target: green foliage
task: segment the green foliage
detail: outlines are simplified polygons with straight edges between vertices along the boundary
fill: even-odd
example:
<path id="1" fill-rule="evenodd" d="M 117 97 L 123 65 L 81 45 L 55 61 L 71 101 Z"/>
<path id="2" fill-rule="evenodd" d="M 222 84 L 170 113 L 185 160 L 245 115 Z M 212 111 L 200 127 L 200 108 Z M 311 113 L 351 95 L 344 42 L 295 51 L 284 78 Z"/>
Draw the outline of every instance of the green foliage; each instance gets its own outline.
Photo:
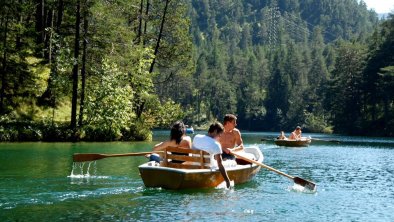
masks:
<path id="1" fill-rule="evenodd" d="M 340 43 L 338 51 L 338 55 L 336 63 L 336 67 L 333 71 L 326 97 L 326 101 L 328 106 L 331 111 L 332 119 L 334 126 L 334 130 L 337 132 L 349 132 L 360 133 L 363 127 L 361 124 L 362 96 L 361 90 L 362 82 L 362 73 L 365 67 L 365 63 L 366 53 L 365 46 L 359 44 L 345 43 Z"/>
<path id="2" fill-rule="evenodd" d="M 361 88 L 364 98 L 364 107 L 361 117 L 363 119 L 363 123 L 372 131 L 389 136 L 393 136 L 393 120 L 394 116 L 392 114 L 394 111 L 393 106 L 394 102 L 393 83 L 393 70 L 392 66 L 394 65 L 394 16 L 390 15 L 389 19 L 382 23 L 380 27 L 376 29 L 372 37 L 369 46 L 370 51 L 363 77 L 364 82 Z"/>
<path id="3" fill-rule="evenodd" d="M 336 72 L 342 68 L 341 59 L 336 59 L 338 49 L 333 40 L 342 38 L 346 41 L 357 39 L 361 45 L 365 42 L 370 30 L 377 24 L 376 14 L 368 10 L 365 4 L 350 0 L 344 1 L 316 0 L 300 1 L 252 1 L 241 2 L 229 1 L 192 1 L 191 19 L 193 24 L 191 32 L 197 46 L 196 53 L 196 72 L 194 76 L 195 88 L 193 95 L 193 100 L 197 118 L 221 118 L 224 113 L 229 112 L 238 114 L 240 128 L 267 130 L 275 130 L 292 128 L 296 125 L 310 125 L 309 131 L 330 131 L 330 123 L 339 124 L 331 114 L 343 109 L 337 104 L 324 106 L 324 101 L 332 96 L 326 93 L 331 91 L 328 82 Z M 345 83 L 338 80 L 336 88 L 349 87 L 347 102 L 360 107 L 360 100 L 349 95 L 356 92 L 363 81 L 361 77 L 362 65 L 366 57 L 360 51 L 358 62 L 351 60 L 357 74 L 353 81 Z M 335 125 L 338 132 L 343 126 Z M 343 78 L 347 78 L 348 74 L 343 73 Z M 278 6 L 279 10 L 273 7 Z"/>
<path id="4" fill-rule="evenodd" d="M 124 133 L 124 138 L 127 140 L 135 140 L 139 141 L 152 140 L 152 131 L 146 125 L 145 121 L 141 120 L 143 119 L 138 119 L 137 121 L 133 123 L 130 127 L 130 130 Z"/>
<path id="5" fill-rule="evenodd" d="M 332 129 L 330 127 L 327 123 L 328 122 L 325 118 L 324 116 L 317 116 L 312 113 L 305 112 L 305 122 L 306 123 L 302 124 L 304 129 L 305 128 L 307 131 L 314 132 L 332 133 Z"/>
<path id="6" fill-rule="evenodd" d="M 30 73 L 32 77 L 29 82 L 28 82 L 22 85 L 27 88 L 26 92 L 35 97 L 37 97 L 43 94 L 47 86 L 50 70 L 48 64 L 42 63 L 42 59 L 36 58 L 38 57 L 29 56 L 25 58 L 27 65 L 28 72 Z"/>
<path id="7" fill-rule="evenodd" d="M 160 102 L 157 96 L 151 96 L 150 98 L 146 98 L 147 103 L 146 106 L 146 111 L 142 117 L 144 121 L 148 128 L 158 127 L 167 128 L 174 122 L 184 118 L 185 114 L 181 106 L 173 101 L 169 99 L 166 101 Z"/>
<path id="8" fill-rule="evenodd" d="M 380 23 L 375 13 L 367 9 L 365 3 L 354 0 L 333 1 L 329 0 L 238 1 L 234 0 L 214 1 L 201 0 L 183 1 L 167 1 L 155 0 L 145 1 L 129 0 L 110 1 L 104 0 L 81 1 L 81 41 L 75 46 L 76 1 L 71 1 L 59 8 L 58 1 L 12 1 L 5 2 L 0 9 L 0 45 L 1 63 L 0 93 L 1 137 L 6 141 L 29 140 L 58 140 L 65 141 L 73 139 L 74 134 L 82 140 L 143 140 L 151 138 L 151 129 L 157 127 L 167 127 L 176 120 L 182 119 L 189 124 L 203 125 L 213 120 L 221 120 L 226 113 L 238 114 L 240 128 L 254 130 L 276 130 L 292 128 L 296 125 L 304 125 L 309 131 L 328 132 L 333 128 L 337 132 L 350 133 L 381 132 L 387 135 L 393 135 L 393 81 L 392 77 L 393 55 L 393 16 Z M 79 127 L 74 133 L 67 125 L 70 120 L 73 66 L 78 64 L 80 76 L 84 66 L 84 89 L 79 75 L 78 82 L 78 94 L 74 94 L 82 117 Z M 78 59 L 74 58 L 77 46 L 81 48 Z"/>
<path id="9" fill-rule="evenodd" d="M 72 137 L 72 130 L 68 129 L 68 125 L 59 123 L 55 123 L 51 121 L 46 120 L 40 121 L 21 120 L 17 119 L 12 114 L 2 116 L 0 120 L 0 141 L 4 142 L 25 141 L 70 141 Z"/>
<path id="10" fill-rule="evenodd" d="M 46 120 L 42 121 L 41 130 L 43 136 L 42 139 L 44 141 L 56 142 L 63 141 L 71 141 L 72 139 L 73 133 L 69 126 L 67 122 L 54 122 L 48 119 L 49 120 Z"/>
<path id="11" fill-rule="evenodd" d="M 93 126 L 96 130 L 100 130 L 105 134 L 107 131 L 120 137 L 121 135 L 121 129 L 125 126 L 130 125 L 135 116 L 131 101 L 133 94 L 133 90 L 127 82 L 128 75 L 120 70 L 117 65 L 105 60 L 103 60 L 101 69 L 94 71 L 95 84 L 88 84 L 86 107 L 86 123 L 88 127 Z M 88 129 L 87 134 L 90 132 Z"/>

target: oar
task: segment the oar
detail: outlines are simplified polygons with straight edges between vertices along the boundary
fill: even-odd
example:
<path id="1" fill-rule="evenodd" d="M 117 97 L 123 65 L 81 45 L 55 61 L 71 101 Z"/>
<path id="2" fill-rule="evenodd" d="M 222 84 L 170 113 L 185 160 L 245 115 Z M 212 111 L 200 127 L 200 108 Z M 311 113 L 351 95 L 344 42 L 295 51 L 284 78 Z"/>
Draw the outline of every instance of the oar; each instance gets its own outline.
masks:
<path id="1" fill-rule="evenodd" d="M 115 157 L 134 156 L 146 156 L 144 155 L 161 152 L 163 151 L 156 151 L 154 152 L 143 152 L 133 153 L 115 154 L 108 154 L 90 153 L 75 153 L 73 156 L 73 160 L 74 162 L 78 162 L 93 161 L 98 160 L 109 157 Z"/>
<path id="2" fill-rule="evenodd" d="M 287 174 L 257 161 L 244 157 L 241 155 L 230 151 L 230 155 L 231 154 L 239 158 L 248 162 L 253 163 L 260 166 L 284 176 L 293 180 L 294 182 L 295 183 L 307 188 L 308 189 L 314 191 L 316 188 L 316 184 L 312 182 L 299 177 L 295 177 Z"/>

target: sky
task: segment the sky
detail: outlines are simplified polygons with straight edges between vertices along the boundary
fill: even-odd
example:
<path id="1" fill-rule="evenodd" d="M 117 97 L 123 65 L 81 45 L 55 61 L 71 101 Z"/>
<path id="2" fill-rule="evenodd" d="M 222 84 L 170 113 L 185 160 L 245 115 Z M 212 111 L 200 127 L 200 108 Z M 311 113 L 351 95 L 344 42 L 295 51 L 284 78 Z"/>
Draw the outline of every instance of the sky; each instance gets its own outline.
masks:
<path id="1" fill-rule="evenodd" d="M 370 9 L 374 9 L 377 13 L 385 13 L 392 12 L 394 9 L 394 0 L 362 0 L 368 5 L 366 6 Z"/>

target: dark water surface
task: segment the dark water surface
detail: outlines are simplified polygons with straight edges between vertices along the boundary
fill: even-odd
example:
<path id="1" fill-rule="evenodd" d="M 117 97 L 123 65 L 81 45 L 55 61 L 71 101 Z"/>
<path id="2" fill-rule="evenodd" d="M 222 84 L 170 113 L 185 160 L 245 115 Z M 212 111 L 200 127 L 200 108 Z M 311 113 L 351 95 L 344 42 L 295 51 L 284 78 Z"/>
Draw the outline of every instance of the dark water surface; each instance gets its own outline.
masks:
<path id="1" fill-rule="evenodd" d="M 176 221 L 315 221 L 394 221 L 394 138 L 381 138 L 330 136 L 319 134 L 305 134 L 321 140 L 337 140 L 341 142 L 313 141 L 308 148 L 279 148 L 270 139 L 278 133 L 253 133 L 243 132 L 244 144 L 249 145 L 258 145 L 265 156 L 265 163 L 288 174 L 312 180 L 319 185 L 316 193 L 303 192 L 293 188 L 293 181 L 263 168 L 252 181 L 229 189 L 203 189 L 176 191 L 159 189 L 145 188 L 139 176 L 138 165 L 145 161 L 145 157 L 119 157 L 102 159 L 90 165 L 89 176 L 81 177 L 69 177 L 73 168 L 72 153 L 120 153 L 150 151 L 153 144 L 168 137 L 168 132 L 155 132 L 154 142 L 94 143 L 0 143 L 0 221 Z M 83 169 L 86 174 L 88 164 Z M 260 140 L 267 137 L 266 141 Z"/>

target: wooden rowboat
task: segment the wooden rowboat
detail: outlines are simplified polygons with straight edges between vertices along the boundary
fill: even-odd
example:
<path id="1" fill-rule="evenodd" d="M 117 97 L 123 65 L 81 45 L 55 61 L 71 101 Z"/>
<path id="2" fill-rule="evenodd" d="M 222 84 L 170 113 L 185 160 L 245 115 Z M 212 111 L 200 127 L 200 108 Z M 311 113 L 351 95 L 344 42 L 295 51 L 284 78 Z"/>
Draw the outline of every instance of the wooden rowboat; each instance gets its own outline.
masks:
<path id="1" fill-rule="evenodd" d="M 311 139 L 307 138 L 309 139 L 295 140 L 282 140 L 276 139 L 274 140 L 275 144 L 279 146 L 294 147 L 303 147 L 307 146 L 311 143 Z"/>
<path id="2" fill-rule="evenodd" d="M 146 187 L 159 187 L 167 189 L 178 189 L 201 188 L 212 188 L 216 187 L 224 181 L 224 180 L 220 172 L 217 168 L 211 168 L 209 163 L 210 159 L 209 154 L 202 151 L 188 149 L 170 148 L 166 148 L 164 160 L 159 164 L 152 161 L 139 166 L 140 175 Z M 240 165 L 225 167 L 229 177 L 236 184 L 244 183 L 252 179 L 260 170 L 261 166 L 254 164 L 248 164 L 244 165 Z M 256 160 L 261 163 L 263 160 L 263 155 L 258 147 L 246 147 L 245 151 L 248 155 L 253 154 Z M 187 162 L 179 163 L 172 163 L 171 160 L 181 160 Z M 187 156 L 178 154 L 187 154 Z M 171 154 L 175 152 L 177 154 Z"/>

